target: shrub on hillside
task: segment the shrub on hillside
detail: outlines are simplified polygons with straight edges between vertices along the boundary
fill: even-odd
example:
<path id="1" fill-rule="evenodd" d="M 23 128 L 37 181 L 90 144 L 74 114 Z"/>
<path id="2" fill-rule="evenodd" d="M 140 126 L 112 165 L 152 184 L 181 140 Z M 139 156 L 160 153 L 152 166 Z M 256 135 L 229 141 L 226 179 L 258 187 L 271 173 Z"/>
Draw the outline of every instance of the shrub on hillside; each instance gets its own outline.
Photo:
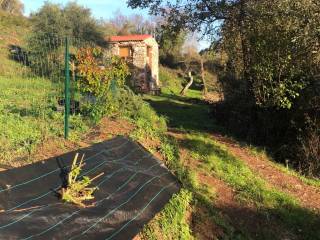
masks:
<path id="1" fill-rule="evenodd" d="M 91 13 L 90 9 L 83 7 L 79 5 L 75 2 L 70 2 L 64 7 L 59 4 L 54 4 L 47 1 L 40 9 L 39 11 L 31 15 L 31 19 L 33 27 L 32 39 L 41 39 L 45 41 L 63 40 L 66 37 L 79 40 L 83 42 L 93 42 L 97 44 L 103 44 L 104 42 L 103 30 L 101 25 L 94 18 Z"/>
<path id="2" fill-rule="evenodd" d="M 89 43 L 101 46 L 106 44 L 105 43 L 102 26 L 95 20 L 91 14 L 90 9 L 81 6 L 74 2 L 71 2 L 64 6 L 57 4 L 46 2 L 38 12 L 32 14 L 30 18 L 32 25 L 32 31 L 27 40 L 27 45 L 28 57 L 30 61 L 30 66 L 37 75 L 48 77 L 52 80 L 59 80 L 63 77 L 64 63 L 64 56 L 65 38 L 68 37 L 69 41 L 70 49 L 78 48 Z"/>
<path id="3" fill-rule="evenodd" d="M 78 87 L 80 91 L 86 99 L 82 107 L 82 112 L 86 115 L 90 116 L 94 121 L 99 121 L 103 116 L 114 117 L 120 117 L 129 119 L 135 121 L 136 129 L 132 136 L 138 139 L 143 138 L 156 138 L 166 131 L 166 123 L 164 118 L 158 116 L 154 110 L 139 96 L 134 94 L 125 84 L 126 80 L 129 75 L 129 69 L 125 62 L 117 57 L 113 57 L 110 59 L 105 58 L 101 48 L 81 48 L 76 57 L 77 72 L 78 78 Z"/>
<path id="4" fill-rule="evenodd" d="M 105 58 L 102 49 L 98 47 L 87 47 L 79 50 L 76 56 L 77 76 L 77 83 L 79 91 L 81 92 L 86 99 L 83 109 L 87 115 L 89 115 L 96 121 L 100 120 L 104 115 L 108 115 L 112 112 L 117 110 L 117 102 L 114 100 L 116 88 L 123 88 L 126 80 L 129 75 L 129 71 L 128 67 L 124 61 L 117 57 Z"/>
<path id="5" fill-rule="evenodd" d="M 97 98 L 103 98 L 108 95 L 112 87 L 123 87 L 125 83 L 126 79 L 129 75 L 129 69 L 126 63 L 121 59 L 117 57 L 105 58 L 104 56 L 103 49 L 99 47 L 89 47 L 85 48 L 81 48 L 78 52 L 76 56 L 76 62 L 78 79 L 77 83 L 80 91 L 85 94 L 89 94 Z M 116 86 L 112 86 L 113 83 Z"/>
<path id="6" fill-rule="evenodd" d="M 159 116 L 149 105 L 149 104 L 144 101 L 141 96 L 135 94 L 128 88 L 119 89 L 114 99 L 114 106 L 113 111 L 109 111 L 109 115 L 114 116 L 123 117 L 133 121 L 135 123 L 136 127 L 135 131 L 132 133 L 132 137 L 139 139 L 156 139 L 160 137 L 167 129 L 166 121 L 164 117 Z"/>

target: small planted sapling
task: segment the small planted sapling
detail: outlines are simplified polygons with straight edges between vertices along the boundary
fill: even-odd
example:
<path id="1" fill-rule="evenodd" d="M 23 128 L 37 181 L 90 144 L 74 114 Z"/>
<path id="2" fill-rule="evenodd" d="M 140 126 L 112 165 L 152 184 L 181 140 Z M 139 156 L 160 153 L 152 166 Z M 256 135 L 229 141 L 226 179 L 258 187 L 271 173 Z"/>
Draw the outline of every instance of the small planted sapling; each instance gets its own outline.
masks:
<path id="1" fill-rule="evenodd" d="M 67 176 L 67 186 L 61 188 L 60 193 L 62 201 L 73 203 L 82 207 L 86 207 L 84 201 L 90 200 L 94 199 L 93 193 L 99 188 L 97 187 L 89 187 L 93 181 L 104 174 L 103 172 L 95 177 L 91 178 L 87 176 L 80 177 L 83 166 L 86 164 L 84 162 L 83 164 L 84 154 L 79 161 L 79 154 L 77 153 L 73 161 L 70 171 Z"/>

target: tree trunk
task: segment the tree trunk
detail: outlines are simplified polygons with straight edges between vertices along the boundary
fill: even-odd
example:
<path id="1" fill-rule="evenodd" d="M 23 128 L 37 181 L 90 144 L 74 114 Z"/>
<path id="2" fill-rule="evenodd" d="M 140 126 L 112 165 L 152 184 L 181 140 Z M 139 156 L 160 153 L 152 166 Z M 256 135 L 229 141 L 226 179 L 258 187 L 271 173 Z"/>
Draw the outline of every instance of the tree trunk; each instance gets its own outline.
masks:
<path id="1" fill-rule="evenodd" d="M 243 77 L 246 83 L 246 93 L 249 98 L 249 102 L 250 101 L 254 100 L 253 86 L 252 77 L 250 73 L 250 44 L 249 44 L 246 32 L 245 20 L 246 16 L 246 10 L 245 8 L 246 0 L 242 0 L 240 1 L 239 20 L 239 30 L 241 42 L 242 55 L 243 65 Z"/>
<path id="2" fill-rule="evenodd" d="M 189 71 L 189 75 L 188 73 L 190 80 L 186 86 L 181 90 L 180 95 L 184 96 L 186 93 L 186 92 L 192 84 L 193 82 L 193 77 L 191 71 Z"/>
<path id="3" fill-rule="evenodd" d="M 202 56 L 201 59 L 201 75 L 204 87 L 203 85 L 203 95 L 205 96 L 207 93 L 207 91 L 208 93 L 205 79 L 204 64 Z"/>

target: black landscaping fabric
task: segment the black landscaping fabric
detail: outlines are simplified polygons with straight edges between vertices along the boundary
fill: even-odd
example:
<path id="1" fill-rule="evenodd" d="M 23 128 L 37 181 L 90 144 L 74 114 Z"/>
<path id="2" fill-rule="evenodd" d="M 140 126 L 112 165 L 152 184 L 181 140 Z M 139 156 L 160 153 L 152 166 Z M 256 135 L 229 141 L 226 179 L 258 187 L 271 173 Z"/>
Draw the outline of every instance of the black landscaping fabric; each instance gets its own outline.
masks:
<path id="1" fill-rule="evenodd" d="M 143 225 L 152 219 L 165 205 L 169 201 L 173 194 L 179 192 L 180 186 L 175 178 L 162 163 L 140 145 L 123 137 L 116 138 L 82 149 L 40 162 L 26 166 L 5 171 L 0 174 L 0 239 L 10 240 L 15 239 L 88 239 L 92 240 L 107 239 L 131 239 L 142 230 Z M 72 204 L 64 203 L 59 200 L 56 192 L 62 184 L 66 171 L 70 166 L 76 153 L 85 154 L 85 164 L 82 174 L 93 177 L 103 172 L 103 176 L 95 180 L 94 185 L 100 188 L 94 193 L 95 199 L 91 201 L 95 206 L 85 208 L 81 208 Z"/>

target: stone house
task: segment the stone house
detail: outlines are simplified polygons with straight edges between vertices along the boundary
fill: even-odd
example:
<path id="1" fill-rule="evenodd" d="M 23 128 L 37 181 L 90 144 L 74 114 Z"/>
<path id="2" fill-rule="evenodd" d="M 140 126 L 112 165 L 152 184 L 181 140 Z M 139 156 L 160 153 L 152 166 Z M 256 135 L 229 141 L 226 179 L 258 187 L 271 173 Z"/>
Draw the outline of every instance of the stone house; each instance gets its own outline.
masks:
<path id="1" fill-rule="evenodd" d="M 112 55 L 116 55 L 126 60 L 130 68 L 132 76 L 131 83 L 134 89 L 139 92 L 144 93 L 151 93 L 155 94 L 159 93 L 160 89 L 159 74 L 159 53 L 158 45 L 155 39 L 150 35 L 127 35 L 125 36 L 112 36 L 107 39 L 110 46 L 110 50 Z"/>

